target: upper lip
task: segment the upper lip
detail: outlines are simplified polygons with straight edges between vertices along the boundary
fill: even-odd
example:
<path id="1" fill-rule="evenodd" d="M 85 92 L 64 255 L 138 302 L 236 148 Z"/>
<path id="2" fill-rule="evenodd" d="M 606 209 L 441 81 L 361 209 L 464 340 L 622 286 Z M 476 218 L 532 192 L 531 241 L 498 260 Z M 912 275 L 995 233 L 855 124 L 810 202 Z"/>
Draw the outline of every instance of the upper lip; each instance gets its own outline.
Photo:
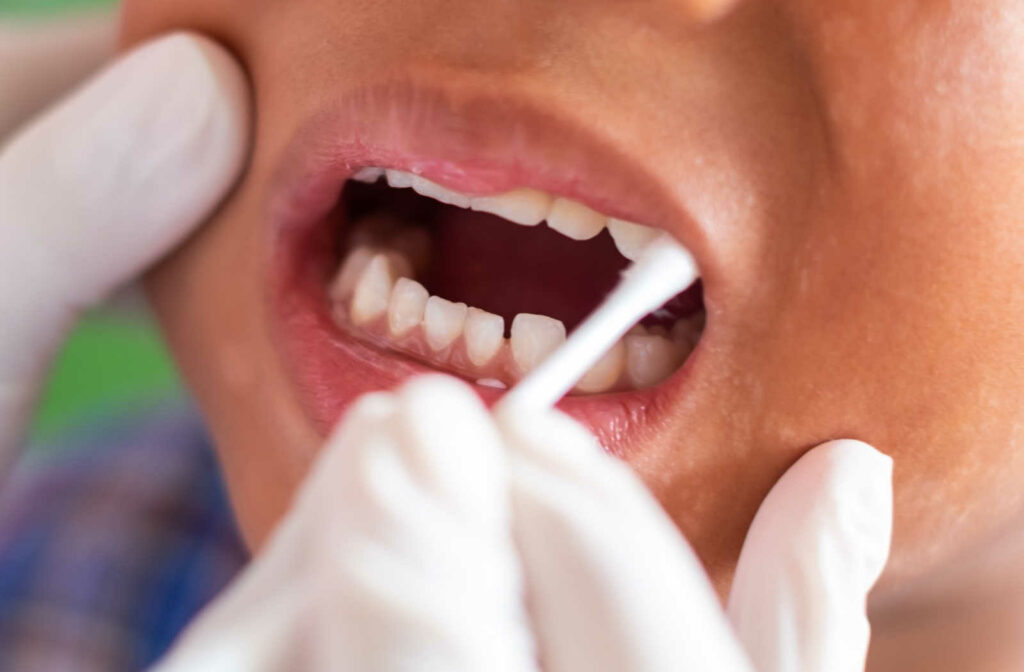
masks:
<path id="1" fill-rule="evenodd" d="M 525 186 L 575 200 L 605 215 L 660 228 L 672 234 L 693 254 L 702 272 L 706 299 L 709 290 L 707 237 L 678 197 L 651 167 L 638 164 L 617 151 L 610 141 L 588 128 L 586 123 L 548 111 L 530 101 L 477 94 L 471 86 L 416 87 L 403 83 L 390 83 L 356 90 L 308 121 L 296 133 L 277 172 L 269 204 L 271 226 L 276 238 L 315 225 L 334 204 L 346 179 L 362 167 L 376 166 L 410 171 L 454 191 L 472 195 L 494 194 Z"/>

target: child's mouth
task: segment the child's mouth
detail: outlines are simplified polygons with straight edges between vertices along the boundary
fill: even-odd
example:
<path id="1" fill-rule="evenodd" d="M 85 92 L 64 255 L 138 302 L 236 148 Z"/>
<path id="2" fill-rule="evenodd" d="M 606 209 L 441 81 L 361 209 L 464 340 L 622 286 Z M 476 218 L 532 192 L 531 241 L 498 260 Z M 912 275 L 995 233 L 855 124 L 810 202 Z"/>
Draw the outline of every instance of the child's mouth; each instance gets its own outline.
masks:
<path id="1" fill-rule="evenodd" d="M 478 197 L 454 192 L 409 172 L 372 167 L 360 170 L 345 186 L 337 209 L 339 266 L 327 292 L 335 325 L 351 336 L 485 386 L 506 389 L 535 368 L 600 301 L 616 283 L 619 273 L 659 231 L 653 228 L 609 218 L 573 200 L 526 188 Z M 574 393 L 592 394 L 652 387 L 672 374 L 690 354 L 700 335 L 704 320 L 699 285 L 692 286 L 625 336 L 579 381 Z"/>
<path id="2" fill-rule="evenodd" d="M 701 260 L 699 230 L 646 172 L 593 138 L 529 109 L 512 107 L 506 100 L 453 104 L 445 93 L 372 93 L 352 97 L 341 109 L 314 121 L 291 143 L 268 206 L 273 237 L 271 329 L 305 410 L 320 432 L 326 433 L 357 395 L 393 386 L 408 376 L 434 369 L 457 375 L 474 384 L 483 400 L 492 402 L 539 364 L 604 298 L 645 243 L 668 230 Z M 560 407 L 587 425 L 610 450 L 625 451 L 636 426 L 655 423 L 676 402 L 704 347 L 705 285 L 699 280 L 628 333 L 584 376 Z"/>

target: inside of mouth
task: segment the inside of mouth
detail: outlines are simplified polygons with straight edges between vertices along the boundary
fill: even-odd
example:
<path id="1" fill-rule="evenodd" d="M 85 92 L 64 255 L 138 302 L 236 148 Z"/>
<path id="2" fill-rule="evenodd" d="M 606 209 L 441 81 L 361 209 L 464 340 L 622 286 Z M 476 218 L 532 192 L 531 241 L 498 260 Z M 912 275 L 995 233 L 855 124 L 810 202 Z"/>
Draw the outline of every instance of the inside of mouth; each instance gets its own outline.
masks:
<path id="1" fill-rule="evenodd" d="M 394 188 L 383 178 L 368 182 L 350 180 L 345 184 L 331 225 L 336 226 L 336 269 L 328 289 L 332 317 L 340 329 L 357 338 L 491 387 L 509 387 L 531 370 L 604 300 L 629 264 L 607 228 L 583 240 L 575 240 L 545 224 L 526 226 L 484 211 L 444 203 L 407 188 Z M 643 320 L 581 380 L 575 393 L 592 394 L 655 386 L 678 369 L 698 341 L 704 320 L 702 292 L 699 281 Z"/>

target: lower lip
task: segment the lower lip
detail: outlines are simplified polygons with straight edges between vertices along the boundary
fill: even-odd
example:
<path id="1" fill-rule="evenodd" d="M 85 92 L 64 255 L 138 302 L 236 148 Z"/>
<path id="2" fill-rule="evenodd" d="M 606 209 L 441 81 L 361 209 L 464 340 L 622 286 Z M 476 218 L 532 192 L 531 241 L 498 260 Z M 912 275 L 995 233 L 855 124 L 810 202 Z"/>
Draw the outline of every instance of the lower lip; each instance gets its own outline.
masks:
<path id="1" fill-rule="evenodd" d="M 312 182 L 286 201 L 287 206 L 272 210 L 273 230 L 277 233 L 270 273 L 273 302 L 272 333 L 305 408 L 317 431 L 326 436 L 352 402 L 365 393 L 392 388 L 410 376 L 439 372 L 399 353 L 370 345 L 342 332 L 332 321 L 326 289 L 337 263 L 333 253 L 338 230 L 324 220 L 348 174 L 334 174 Z M 643 434 L 644 427 L 658 427 L 659 415 L 668 411 L 671 401 L 682 398 L 692 369 L 703 352 L 700 342 L 683 365 L 671 378 L 652 388 L 619 393 L 565 397 L 557 406 L 590 429 L 609 453 L 624 457 L 634 452 L 634 439 Z M 492 405 L 505 393 L 501 390 L 473 384 L 474 389 L 485 403 Z M 348 165 L 381 165 L 381 158 L 363 156 L 349 158 Z"/>

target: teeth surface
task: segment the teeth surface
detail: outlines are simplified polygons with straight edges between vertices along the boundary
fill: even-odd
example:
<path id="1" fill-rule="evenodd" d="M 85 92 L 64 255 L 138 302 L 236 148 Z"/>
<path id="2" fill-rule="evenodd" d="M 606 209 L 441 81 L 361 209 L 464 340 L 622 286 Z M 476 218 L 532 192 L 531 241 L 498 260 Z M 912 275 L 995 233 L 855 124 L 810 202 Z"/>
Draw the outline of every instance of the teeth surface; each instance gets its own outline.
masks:
<path id="1" fill-rule="evenodd" d="M 659 231 L 653 228 L 609 217 L 607 226 L 617 248 L 622 255 L 633 261 L 637 260 L 645 247 L 658 236 Z"/>
<path id="2" fill-rule="evenodd" d="M 385 172 L 383 168 L 367 167 L 356 172 L 351 179 L 365 183 L 375 183 Z"/>
<path id="3" fill-rule="evenodd" d="M 604 392 L 612 388 L 619 380 L 625 367 L 626 357 L 626 350 L 625 343 L 620 339 L 601 359 L 596 362 L 578 383 L 576 389 L 581 392 L 588 393 L 597 393 Z"/>
<path id="4" fill-rule="evenodd" d="M 401 277 L 395 283 L 388 306 L 388 323 L 390 334 L 394 337 L 403 337 L 423 322 L 425 310 L 429 297 L 427 290 L 419 283 L 406 277 Z"/>
<path id="5" fill-rule="evenodd" d="M 510 338 L 505 338 L 505 321 L 500 315 L 428 294 L 428 289 L 414 279 L 429 273 L 433 242 L 431 232 L 422 224 L 404 221 L 384 212 L 373 211 L 354 222 L 346 235 L 348 252 L 328 288 L 334 318 L 342 328 L 353 324 L 377 345 L 388 345 L 440 367 L 447 366 L 482 385 L 507 386 L 536 368 L 567 339 L 563 322 L 545 315 L 521 313 L 512 321 Z M 533 227 L 546 220 L 551 229 L 573 240 L 591 240 L 607 227 L 618 251 L 630 260 L 637 260 L 648 245 L 661 234 L 659 230 L 603 215 L 576 201 L 525 188 L 487 196 L 470 196 L 456 192 L 411 172 L 366 167 L 356 172 L 351 179 L 374 183 L 384 177 L 391 188 L 411 188 L 421 195 L 453 206 L 491 213 L 514 223 Z M 672 311 L 652 314 L 653 326 L 636 325 L 592 367 L 574 387 L 578 393 L 592 394 L 657 385 L 676 370 L 700 338 L 705 318 L 702 313 L 677 320 L 666 330 Z"/>
<path id="6" fill-rule="evenodd" d="M 574 240 L 587 240 L 598 235 L 607 226 L 620 253 L 630 260 L 636 261 L 645 247 L 660 234 L 657 229 L 615 218 L 608 218 L 580 203 L 569 199 L 557 198 L 536 189 L 520 188 L 500 194 L 484 196 L 469 196 L 444 187 L 413 173 L 393 169 L 363 168 L 351 178 L 363 182 L 374 182 L 383 175 L 392 188 L 411 188 L 422 195 L 453 206 L 489 213 L 520 225 L 535 226 L 546 220 L 550 228 Z"/>
<path id="7" fill-rule="evenodd" d="M 440 202 L 465 209 L 470 207 L 470 197 L 463 195 L 440 186 L 420 176 L 413 176 L 411 183 L 412 189 L 421 195 L 431 198 Z"/>
<path id="8" fill-rule="evenodd" d="M 455 303 L 437 296 L 430 296 L 426 304 L 424 316 L 424 331 L 427 342 L 431 349 L 435 351 L 440 351 L 449 347 L 462 335 L 468 311 L 467 305 L 463 303 Z"/>
<path id="9" fill-rule="evenodd" d="M 341 302 L 347 300 L 354 290 L 365 269 L 376 252 L 369 247 L 357 247 L 348 254 L 340 270 L 333 281 L 329 290 L 329 297 L 334 302 Z"/>
<path id="10" fill-rule="evenodd" d="M 497 379 L 489 378 L 485 378 L 483 379 L 479 379 L 475 382 L 479 385 L 496 389 L 508 389 L 508 386 L 503 382 Z"/>
<path id="11" fill-rule="evenodd" d="M 497 195 L 472 198 L 470 204 L 471 209 L 496 215 L 514 223 L 527 226 L 535 226 L 541 223 L 547 217 L 552 205 L 552 197 L 538 190 L 522 188 L 514 190 Z"/>
<path id="12" fill-rule="evenodd" d="M 469 360 L 476 366 L 481 367 L 487 364 L 496 356 L 504 342 L 504 319 L 500 316 L 475 308 L 469 308 L 466 320 L 464 334 L 466 349 Z"/>
<path id="13" fill-rule="evenodd" d="M 408 188 L 412 187 L 414 180 L 416 176 L 410 173 L 403 171 L 389 169 L 384 172 L 389 186 L 393 188 Z"/>
<path id="14" fill-rule="evenodd" d="M 535 368 L 566 340 L 566 332 L 564 324 L 559 320 L 543 315 L 520 313 L 513 320 L 511 328 L 511 349 L 513 358 L 520 371 L 525 374 Z"/>
<path id="15" fill-rule="evenodd" d="M 389 255 L 378 253 L 373 256 L 366 265 L 355 286 L 351 305 L 350 316 L 354 323 L 358 325 L 370 322 L 381 316 L 387 311 L 393 286 L 397 277 L 393 265 L 392 260 Z"/>
<path id="16" fill-rule="evenodd" d="M 354 324 L 373 337 L 388 339 L 397 348 L 415 356 L 428 356 L 438 366 L 448 365 L 469 378 L 508 386 L 537 367 L 567 339 L 563 322 L 545 315 L 521 313 L 511 324 L 511 338 L 505 338 L 505 321 L 500 315 L 435 296 L 409 275 L 411 266 L 403 253 L 369 246 L 350 250 L 329 289 L 333 314 L 339 325 Z M 706 317 L 702 311 L 675 321 L 669 330 L 662 325 L 636 325 L 581 377 L 575 388 L 576 393 L 591 394 L 655 386 L 675 372 L 700 337 Z"/>
<path id="17" fill-rule="evenodd" d="M 674 372 L 681 362 L 682 357 L 678 347 L 666 337 L 655 335 L 628 335 L 624 338 L 626 353 L 626 368 L 629 381 L 634 387 L 650 387 L 662 381 Z"/>
<path id="18" fill-rule="evenodd" d="M 554 202 L 547 217 L 548 226 L 569 238 L 576 240 L 585 240 L 598 236 L 605 227 L 607 221 L 606 217 L 577 202 L 568 199 L 558 198 Z"/>

